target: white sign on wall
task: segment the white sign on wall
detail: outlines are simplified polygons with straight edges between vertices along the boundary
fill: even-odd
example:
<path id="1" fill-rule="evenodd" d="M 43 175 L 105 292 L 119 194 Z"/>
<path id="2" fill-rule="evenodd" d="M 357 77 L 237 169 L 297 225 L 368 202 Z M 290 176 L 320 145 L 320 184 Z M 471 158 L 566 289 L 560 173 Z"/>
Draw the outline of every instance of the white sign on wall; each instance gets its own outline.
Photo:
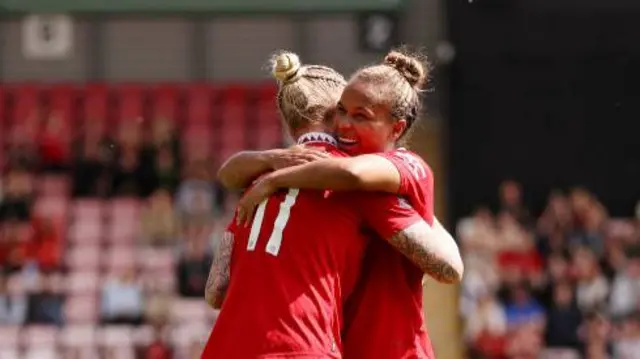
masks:
<path id="1" fill-rule="evenodd" d="M 72 55 L 73 46 L 74 30 L 73 21 L 71 17 L 62 14 L 40 15 L 27 15 L 23 20 L 22 29 L 22 48 L 24 57 L 28 59 L 37 60 L 58 60 L 67 58 Z"/>

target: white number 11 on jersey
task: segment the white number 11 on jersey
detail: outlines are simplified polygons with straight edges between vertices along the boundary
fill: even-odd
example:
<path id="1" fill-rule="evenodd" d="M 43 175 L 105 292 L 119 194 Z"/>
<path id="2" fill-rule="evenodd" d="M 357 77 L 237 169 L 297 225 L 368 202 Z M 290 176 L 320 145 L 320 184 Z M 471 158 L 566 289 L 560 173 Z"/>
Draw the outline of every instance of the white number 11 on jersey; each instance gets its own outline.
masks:
<path id="1" fill-rule="evenodd" d="M 282 242 L 283 236 L 283 232 L 289 220 L 292 206 L 295 204 L 297 197 L 299 193 L 299 189 L 291 188 L 288 192 L 284 200 L 281 204 L 276 218 L 272 232 L 266 245 L 266 252 L 274 256 L 278 255 Z M 254 251 L 258 240 L 264 218 L 264 214 L 267 203 L 271 198 L 267 198 L 260 203 L 256 211 L 251 228 L 247 249 L 249 251 Z"/>

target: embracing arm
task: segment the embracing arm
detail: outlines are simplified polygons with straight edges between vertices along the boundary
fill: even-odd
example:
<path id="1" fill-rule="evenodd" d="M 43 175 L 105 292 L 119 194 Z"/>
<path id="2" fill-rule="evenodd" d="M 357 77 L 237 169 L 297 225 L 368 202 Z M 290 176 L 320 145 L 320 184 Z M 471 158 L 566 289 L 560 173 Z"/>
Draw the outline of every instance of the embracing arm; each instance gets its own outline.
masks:
<path id="1" fill-rule="evenodd" d="M 235 154 L 225 161 L 218 171 L 217 176 L 221 184 L 228 189 L 242 189 L 248 187 L 251 183 L 251 181 L 262 174 L 272 170 L 272 166 L 270 160 L 270 151 L 243 151 Z"/>
<path id="2" fill-rule="evenodd" d="M 333 158 L 320 160 L 302 165 L 282 169 L 269 174 L 266 179 L 270 181 L 275 188 L 295 188 L 318 189 L 378 191 L 392 193 L 397 193 L 400 186 L 400 175 L 395 165 L 388 160 L 378 155 L 361 155 L 356 157 L 344 158 Z"/>
<path id="3" fill-rule="evenodd" d="M 205 299 L 208 304 L 215 309 L 220 309 L 228 287 L 230 279 L 230 261 L 233 247 L 234 237 L 233 233 L 229 231 L 225 231 L 220 241 L 219 247 L 215 254 L 210 270 L 205 289 Z"/>
<path id="4" fill-rule="evenodd" d="M 462 278 L 464 270 L 464 265 L 457 245 L 454 239 L 442 226 L 435 218 L 432 226 L 421 220 L 398 232 L 387 240 L 393 247 L 408 258 L 426 274 L 430 276 L 439 282 L 451 284 L 460 282 Z"/>

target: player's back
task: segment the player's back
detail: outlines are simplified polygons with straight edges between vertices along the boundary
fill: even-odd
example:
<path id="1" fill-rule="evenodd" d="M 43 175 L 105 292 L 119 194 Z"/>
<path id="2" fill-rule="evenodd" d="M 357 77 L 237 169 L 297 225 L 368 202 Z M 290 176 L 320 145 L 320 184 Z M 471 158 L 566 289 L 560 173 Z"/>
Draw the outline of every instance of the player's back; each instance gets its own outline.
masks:
<path id="1" fill-rule="evenodd" d="M 433 358 L 433 350 L 425 328 L 422 300 L 422 271 L 385 241 L 379 239 L 371 240 L 365 255 L 361 277 L 353 294 L 345 308 L 344 354 L 346 358 L 389 359 L 420 359 Z M 433 224 L 433 175 L 429 167 L 416 155 L 408 151 L 400 149 L 383 155 L 393 163 L 400 173 L 401 181 L 399 193 L 429 224 Z"/>
<path id="2" fill-rule="evenodd" d="M 248 228 L 236 227 L 231 266 L 231 279 L 223 307 L 212 333 L 205 358 L 276 358 L 281 356 L 289 358 L 340 358 L 343 302 L 352 290 L 359 274 L 366 241 L 360 230 L 359 216 L 347 203 L 349 196 L 345 194 L 326 196 L 323 191 L 290 189 L 272 197 L 257 209 L 252 225 Z"/>

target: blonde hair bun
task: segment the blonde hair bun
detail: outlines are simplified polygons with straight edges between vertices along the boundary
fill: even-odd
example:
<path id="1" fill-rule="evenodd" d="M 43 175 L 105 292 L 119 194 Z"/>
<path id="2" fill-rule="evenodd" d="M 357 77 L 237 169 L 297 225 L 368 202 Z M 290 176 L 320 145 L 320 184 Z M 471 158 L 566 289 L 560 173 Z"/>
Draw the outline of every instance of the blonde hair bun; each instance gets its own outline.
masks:
<path id="1" fill-rule="evenodd" d="M 289 52 L 283 52 L 274 56 L 272 60 L 272 73 L 275 78 L 283 83 L 290 83 L 295 81 L 301 77 L 300 70 L 302 66 L 299 57 L 295 53 Z"/>
<path id="2" fill-rule="evenodd" d="M 393 50 L 386 55 L 384 59 L 383 64 L 393 67 L 396 70 L 405 78 L 412 87 L 417 88 L 422 88 L 426 83 L 428 75 L 428 69 L 425 63 L 419 58 L 397 50 Z"/>

